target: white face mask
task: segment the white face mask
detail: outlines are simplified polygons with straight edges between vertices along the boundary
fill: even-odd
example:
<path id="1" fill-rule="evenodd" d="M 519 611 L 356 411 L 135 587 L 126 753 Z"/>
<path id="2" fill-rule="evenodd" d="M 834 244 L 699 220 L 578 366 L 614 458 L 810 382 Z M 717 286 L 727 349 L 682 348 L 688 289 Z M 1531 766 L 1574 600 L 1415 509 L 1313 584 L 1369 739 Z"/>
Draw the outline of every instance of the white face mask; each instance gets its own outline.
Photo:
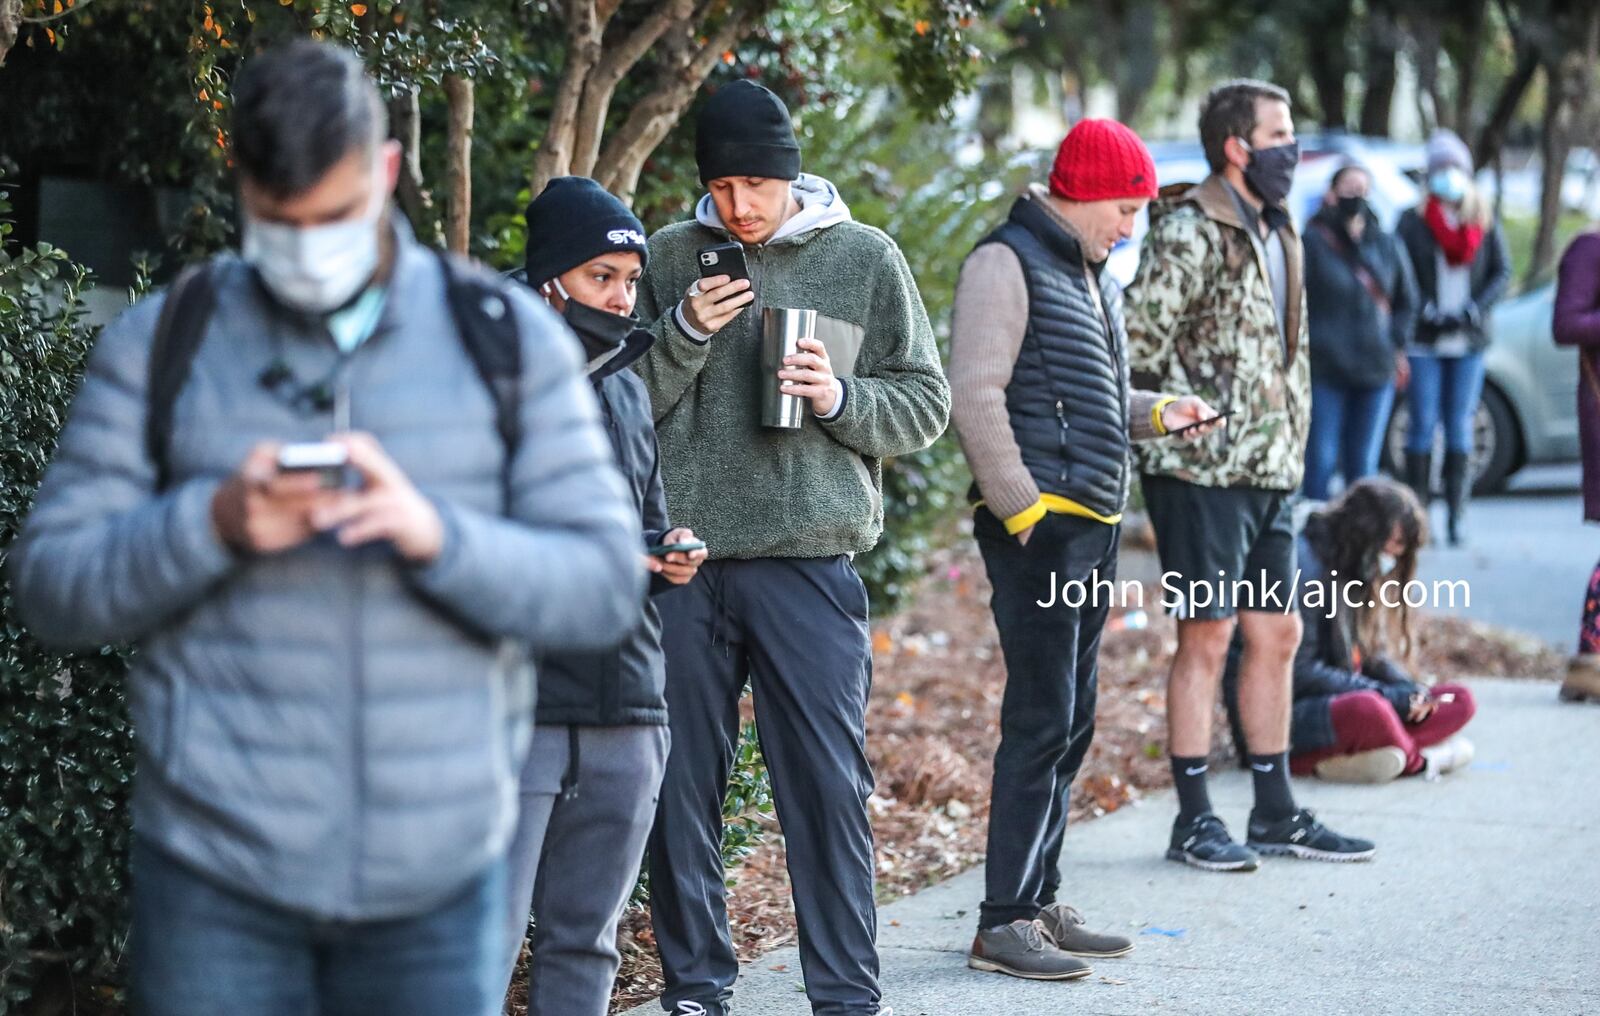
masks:
<path id="1" fill-rule="evenodd" d="M 1377 562 L 1379 575 L 1387 575 L 1393 572 L 1397 564 L 1397 558 L 1393 555 L 1383 552 L 1379 552 Z"/>
<path id="2" fill-rule="evenodd" d="M 386 203 L 382 160 L 375 165 L 373 201 L 359 218 L 308 227 L 262 221 L 246 213 L 241 253 L 245 261 L 255 267 L 269 291 L 283 304 L 309 313 L 326 313 L 345 305 L 370 281 L 376 271 L 380 255 L 378 224 Z"/>

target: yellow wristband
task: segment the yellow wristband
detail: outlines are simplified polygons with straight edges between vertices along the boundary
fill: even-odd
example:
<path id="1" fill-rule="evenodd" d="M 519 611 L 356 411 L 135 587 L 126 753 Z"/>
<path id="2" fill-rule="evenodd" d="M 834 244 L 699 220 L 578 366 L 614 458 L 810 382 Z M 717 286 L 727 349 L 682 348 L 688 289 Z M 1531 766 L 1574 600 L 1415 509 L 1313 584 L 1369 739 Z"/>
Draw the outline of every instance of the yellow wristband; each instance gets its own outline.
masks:
<path id="1" fill-rule="evenodd" d="M 1162 413 L 1166 407 L 1178 401 L 1177 397 L 1168 396 L 1157 401 L 1152 410 L 1151 419 L 1156 435 L 1164 435 L 1169 432 L 1162 418 Z"/>

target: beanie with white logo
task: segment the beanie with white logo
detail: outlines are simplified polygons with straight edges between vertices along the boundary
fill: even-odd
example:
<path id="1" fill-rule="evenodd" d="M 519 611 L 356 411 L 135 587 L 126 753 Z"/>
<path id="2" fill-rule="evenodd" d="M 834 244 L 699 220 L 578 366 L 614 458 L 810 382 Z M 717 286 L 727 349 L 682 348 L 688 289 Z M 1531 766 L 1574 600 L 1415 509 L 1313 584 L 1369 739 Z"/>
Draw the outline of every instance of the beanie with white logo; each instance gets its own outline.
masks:
<path id="1" fill-rule="evenodd" d="M 630 252 L 639 254 L 642 268 L 648 257 L 644 227 L 623 203 L 590 178 L 568 176 L 553 179 L 526 209 L 527 239 L 524 257 L 528 283 L 535 288 L 597 257 L 609 253 Z"/>

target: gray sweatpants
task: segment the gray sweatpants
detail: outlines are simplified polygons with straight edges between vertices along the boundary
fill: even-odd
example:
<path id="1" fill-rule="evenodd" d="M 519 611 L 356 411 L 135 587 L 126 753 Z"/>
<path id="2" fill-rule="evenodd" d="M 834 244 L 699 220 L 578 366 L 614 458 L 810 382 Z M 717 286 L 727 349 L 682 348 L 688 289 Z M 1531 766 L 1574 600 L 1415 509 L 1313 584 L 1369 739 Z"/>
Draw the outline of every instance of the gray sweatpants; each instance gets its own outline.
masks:
<path id="1" fill-rule="evenodd" d="M 806 991 L 815 1016 L 874 1016 L 879 1010 L 872 834 L 865 805 L 874 783 L 865 753 L 865 711 L 871 678 L 867 593 L 847 557 L 815 559 L 717 560 L 704 565 L 691 583 L 660 601 L 667 666 L 667 695 L 673 744 L 650 848 L 651 913 L 666 982 L 661 1006 L 671 1013 L 680 1001 L 698 1003 L 711 1016 L 722 1016 L 739 971 L 728 928 L 721 854 L 723 801 L 739 735 L 739 702 L 747 679 L 752 685 L 757 728 L 785 841 Z"/>
<path id="2" fill-rule="evenodd" d="M 530 936 L 528 1016 L 605 1016 L 620 958 L 616 947 L 617 923 L 636 881 L 655 812 L 657 796 L 668 753 L 669 732 L 662 726 L 577 727 L 537 726 L 523 774 L 520 821 L 509 852 L 510 952 L 503 963 L 507 987 L 528 925 L 530 906 L 536 922 Z M 569 767 L 572 734 L 578 739 L 576 782 Z M 571 784 L 572 795 L 561 796 L 563 781 Z"/>

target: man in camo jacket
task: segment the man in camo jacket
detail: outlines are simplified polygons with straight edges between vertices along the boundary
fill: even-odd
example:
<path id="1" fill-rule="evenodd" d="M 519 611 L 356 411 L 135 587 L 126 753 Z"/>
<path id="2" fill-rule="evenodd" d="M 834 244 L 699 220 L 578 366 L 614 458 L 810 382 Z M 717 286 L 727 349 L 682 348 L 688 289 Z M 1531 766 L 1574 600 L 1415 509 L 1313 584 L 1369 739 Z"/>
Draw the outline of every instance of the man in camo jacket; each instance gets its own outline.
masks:
<path id="1" fill-rule="evenodd" d="M 1214 88 L 1202 108 L 1199 132 L 1212 173 L 1197 187 L 1172 188 L 1150 207 L 1150 231 L 1125 302 L 1130 364 L 1135 388 L 1198 395 L 1227 418 L 1198 442 L 1150 441 L 1135 446 L 1147 507 L 1163 565 L 1163 600 L 1179 618 L 1179 638 L 1168 687 L 1169 750 L 1180 806 L 1167 857 L 1208 870 L 1255 870 L 1261 853 L 1343 861 L 1368 859 L 1374 845 L 1333 833 L 1293 801 L 1287 763 L 1292 660 L 1301 636 L 1299 613 L 1291 609 L 1295 587 L 1295 538 L 1291 500 L 1301 481 L 1310 409 L 1310 388 L 1301 240 L 1284 206 L 1298 158 L 1287 92 L 1263 81 L 1232 81 Z M 1235 843 L 1211 808 L 1205 784 L 1215 697 L 1237 618 L 1243 647 L 1239 695 L 1255 795 L 1246 844 Z"/>

